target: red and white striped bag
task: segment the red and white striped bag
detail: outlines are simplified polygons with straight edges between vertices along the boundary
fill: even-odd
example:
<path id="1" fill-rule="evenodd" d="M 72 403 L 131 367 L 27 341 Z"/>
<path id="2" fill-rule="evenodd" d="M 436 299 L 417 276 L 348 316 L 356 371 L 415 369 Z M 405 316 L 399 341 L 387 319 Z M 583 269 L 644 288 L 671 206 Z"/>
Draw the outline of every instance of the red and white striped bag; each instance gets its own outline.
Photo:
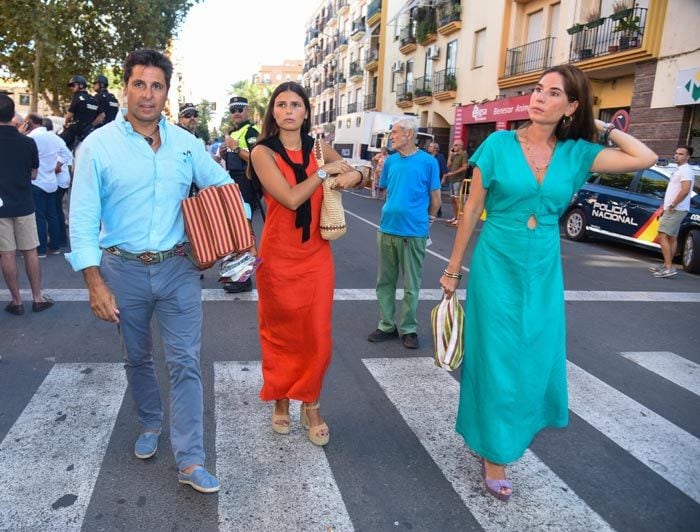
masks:
<path id="1" fill-rule="evenodd" d="M 237 184 L 232 183 L 218 187 L 208 187 L 199 191 L 196 196 L 185 199 L 182 203 L 182 209 L 186 232 L 191 246 L 195 261 L 200 269 L 206 269 L 210 267 L 218 260 L 232 253 L 246 250 L 253 246 L 254 240 L 246 214 L 241 195 Z"/>

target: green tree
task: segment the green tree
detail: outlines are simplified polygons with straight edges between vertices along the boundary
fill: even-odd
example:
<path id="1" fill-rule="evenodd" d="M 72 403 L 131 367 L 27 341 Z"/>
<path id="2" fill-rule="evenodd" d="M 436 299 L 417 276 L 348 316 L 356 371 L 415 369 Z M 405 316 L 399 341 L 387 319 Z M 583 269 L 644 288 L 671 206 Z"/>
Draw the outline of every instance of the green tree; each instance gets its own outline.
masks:
<path id="1" fill-rule="evenodd" d="M 32 107 L 36 109 L 38 93 L 44 97 L 55 114 L 62 114 L 63 108 L 70 98 L 66 84 L 71 75 L 78 74 L 84 75 L 90 81 L 92 77 L 106 69 L 121 75 L 121 63 L 128 52 L 145 46 L 165 50 L 179 24 L 183 20 L 191 6 L 200 0 L 2 0 L 2 16 L 0 20 L 0 62 L 7 74 L 30 85 L 32 92 Z"/>
<path id="2" fill-rule="evenodd" d="M 211 137 L 209 127 L 209 123 L 211 119 L 211 103 L 207 100 L 203 100 L 197 107 L 199 116 L 196 131 L 197 135 L 207 143 L 210 141 Z"/>
<path id="3" fill-rule="evenodd" d="M 243 96 L 248 100 L 249 110 L 249 117 L 251 121 L 257 124 L 261 124 L 274 87 L 260 85 L 254 84 L 247 80 L 243 80 L 234 83 L 229 91 L 229 96 Z M 229 131 L 233 128 L 233 124 L 230 119 L 230 115 L 226 115 L 222 120 L 221 127 L 221 131 Z"/>

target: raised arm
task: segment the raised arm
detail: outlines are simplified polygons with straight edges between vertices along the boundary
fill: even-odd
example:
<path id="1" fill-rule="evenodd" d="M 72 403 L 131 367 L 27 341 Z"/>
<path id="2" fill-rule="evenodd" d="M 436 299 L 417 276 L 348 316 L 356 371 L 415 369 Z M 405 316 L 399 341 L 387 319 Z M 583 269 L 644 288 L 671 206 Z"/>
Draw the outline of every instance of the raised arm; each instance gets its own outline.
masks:
<path id="1" fill-rule="evenodd" d="M 651 166 L 656 163 L 658 156 L 643 143 L 634 137 L 618 129 L 610 130 L 608 138 L 616 144 L 619 149 L 607 148 L 603 149 L 596 157 L 591 168 L 591 172 L 626 172 L 643 169 Z M 600 133 L 604 131 L 607 125 L 600 120 L 596 120 L 596 126 Z"/>

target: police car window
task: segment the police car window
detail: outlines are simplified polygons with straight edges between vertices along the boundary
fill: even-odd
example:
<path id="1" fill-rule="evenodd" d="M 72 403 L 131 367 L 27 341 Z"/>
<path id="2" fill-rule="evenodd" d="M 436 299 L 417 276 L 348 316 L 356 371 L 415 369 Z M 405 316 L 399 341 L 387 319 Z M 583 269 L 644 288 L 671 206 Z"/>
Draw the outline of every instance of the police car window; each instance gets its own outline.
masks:
<path id="1" fill-rule="evenodd" d="M 668 182 L 668 179 L 663 175 L 657 172 L 650 170 L 645 170 L 641 176 L 638 187 L 638 193 L 656 198 L 663 199 Z"/>
<path id="2" fill-rule="evenodd" d="M 601 173 L 598 182 L 598 184 L 622 190 L 629 190 L 630 185 L 636 173 L 625 173 L 619 174 L 605 173 Z"/>

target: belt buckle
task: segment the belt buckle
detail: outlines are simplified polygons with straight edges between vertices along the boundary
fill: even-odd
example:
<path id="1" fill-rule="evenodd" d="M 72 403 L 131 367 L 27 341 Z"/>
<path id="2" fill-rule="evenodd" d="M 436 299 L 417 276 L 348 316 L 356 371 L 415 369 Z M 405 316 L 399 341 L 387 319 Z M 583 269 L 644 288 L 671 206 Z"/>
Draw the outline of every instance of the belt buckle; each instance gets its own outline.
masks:
<path id="1" fill-rule="evenodd" d="M 158 253 L 146 252 L 143 253 L 137 256 L 138 260 L 147 265 L 156 262 L 158 258 Z"/>

